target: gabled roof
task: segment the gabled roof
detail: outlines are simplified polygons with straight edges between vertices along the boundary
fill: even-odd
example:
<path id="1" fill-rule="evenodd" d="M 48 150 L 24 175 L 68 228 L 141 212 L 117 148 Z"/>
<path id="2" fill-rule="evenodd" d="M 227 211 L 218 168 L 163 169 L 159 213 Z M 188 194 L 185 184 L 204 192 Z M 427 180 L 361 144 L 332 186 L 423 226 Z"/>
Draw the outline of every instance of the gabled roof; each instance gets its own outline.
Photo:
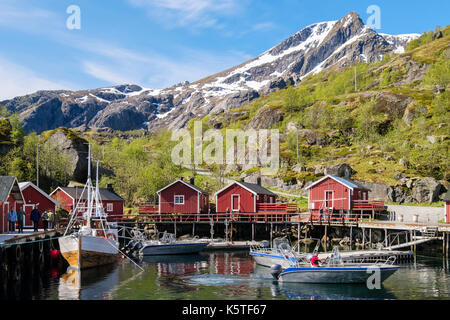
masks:
<path id="1" fill-rule="evenodd" d="M 353 190 L 354 189 L 358 189 L 370 191 L 370 190 L 360 185 L 356 182 L 351 180 L 331 175 L 327 175 L 309 186 L 305 189 L 309 189 L 314 186 L 327 179 L 328 178 L 330 178 L 344 185 Z"/>
<path id="2" fill-rule="evenodd" d="M 12 176 L 0 176 L 0 202 L 6 202 L 10 194 L 12 194 L 15 200 L 18 201 L 23 201 L 23 197 L 19 186 L 16 177 Z"/>
<path id="3" fill-rule="evenodd" d="M 276 194 L 270 191 L 258 184 L 253 184 L 251 183 L 234 181 L 234 182 L 230 184 L 224 188 L 215 193 L 215 196 L 219 194 L 230 187 L 235 184 L 237 184 L 243 188 L 256 195 L 262 195 L 277 196 Z"/>
<path id="4" fill-rule="evenodd" d="M 55 204 L 57 204 L 57 201 L 51 197 L 41 189 L 34 184 L 35 183 L 29 182 L 20 182 L 19 185 L 21 191 L 22 191 L 26 188 L 30 186 L 36 190 L 44 196 L 49 200 L 53 202 Z"/>
<path id="5" fill-rule="evenodd" d="M 163 188 L 156 192 L 159 193 L 164 190 L 179 182 L 180 182 L 189 187 L 193 189 L 199 193 L 200 193 L 204 194 L 209 195 L 209 193 L 196 186 L 185 181 L 180 179 L 181 180 L 177 180 Z"/>
<path id="6" fill-rule="evenodd" d="M 81 199 L 82 200 L 87 200 L 87 192 L 86 190 L 81 198 L 81 195 L 83 192 L 84 187 L 58 187 L 58 188 L 54 190 L 51 194 L 52 195 L 58 191 L 56 190 L 60 190 L 64 192 L 72 198 L 72 199 L 77 200 Z M 120 196 L 115 193 L 110 191 L 110 190 L 103 188 L 99 188 L 99 190 L 100 196 L 102 201 L 125 201 Z"/>

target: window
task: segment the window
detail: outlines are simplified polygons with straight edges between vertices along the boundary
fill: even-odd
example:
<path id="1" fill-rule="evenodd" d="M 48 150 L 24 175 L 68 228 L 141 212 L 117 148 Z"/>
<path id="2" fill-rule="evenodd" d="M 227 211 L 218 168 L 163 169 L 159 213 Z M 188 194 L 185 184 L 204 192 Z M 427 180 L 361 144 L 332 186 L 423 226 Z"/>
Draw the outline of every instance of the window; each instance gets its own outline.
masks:
<path id="1" fill-rule="evenodd" d="M 107 210 L 108 212 L 112 212 L 113 210 L 113 204 L 111 203 L 107 203 Z"/>
<path id="2" fill-rule="evenodd" d="M 175 195 L 174 198 L 174 204 L 177 205 L 183 205 L 184 203 L 184 195 Z"/>

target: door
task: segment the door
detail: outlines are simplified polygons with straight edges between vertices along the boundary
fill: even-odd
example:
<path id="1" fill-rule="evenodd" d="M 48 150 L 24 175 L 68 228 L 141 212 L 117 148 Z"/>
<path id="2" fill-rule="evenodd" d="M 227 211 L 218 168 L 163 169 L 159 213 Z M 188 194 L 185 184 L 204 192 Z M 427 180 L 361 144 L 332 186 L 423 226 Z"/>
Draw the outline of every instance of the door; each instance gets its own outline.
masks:
<path id="1" fill-rule="evenodd" d="M 25 222 L 24 225 L 25 227 L 29 227 L 33 226 L 33 224 L 31 220 L 31 212 L 35 207 L 35 205 L 33 204 L 25 204 L 23 208 L 23 209 L 26 214 Z"/>
<path id="2" fill-rule="evenodd" d="M 232 195 L 232 211 L 239 211 L 240 209 L 240 196 L 238 195 Z"/>

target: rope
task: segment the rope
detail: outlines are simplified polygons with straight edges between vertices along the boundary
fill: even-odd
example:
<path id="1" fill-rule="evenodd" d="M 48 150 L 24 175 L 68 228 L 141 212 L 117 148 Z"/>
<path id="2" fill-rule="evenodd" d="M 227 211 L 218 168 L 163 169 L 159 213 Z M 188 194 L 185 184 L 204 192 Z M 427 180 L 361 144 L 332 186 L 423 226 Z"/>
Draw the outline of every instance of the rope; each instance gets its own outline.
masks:
<path id="1" fill-rule="evenodd" d="M 144 271 L 145 270 L 141 267 L 134 261 L 130 258 L 117 247 L 116 247 L 109 241 L 105 238 L 104 238 L 107 243 L 109 244 L 129 260 L 142 271 Z M 107 234 L 105 228 L 103 221 L 102 219 L 101 222 L 102 229 L 105 235 Z"/>

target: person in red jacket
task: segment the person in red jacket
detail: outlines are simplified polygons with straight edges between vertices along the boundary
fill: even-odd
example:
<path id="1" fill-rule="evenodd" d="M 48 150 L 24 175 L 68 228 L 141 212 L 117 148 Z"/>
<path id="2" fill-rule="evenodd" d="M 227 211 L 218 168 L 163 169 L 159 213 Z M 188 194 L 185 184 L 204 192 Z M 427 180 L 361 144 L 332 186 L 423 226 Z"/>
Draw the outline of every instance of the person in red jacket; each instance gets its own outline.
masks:
<path id="1" fill-rule="evenodd" d="M 310 261 L 311 265 L 314 267 L 319 267 L 320 265 L 320 260 L 318 256 L 318 252 L 315 252 L 313 256 Z"/>

